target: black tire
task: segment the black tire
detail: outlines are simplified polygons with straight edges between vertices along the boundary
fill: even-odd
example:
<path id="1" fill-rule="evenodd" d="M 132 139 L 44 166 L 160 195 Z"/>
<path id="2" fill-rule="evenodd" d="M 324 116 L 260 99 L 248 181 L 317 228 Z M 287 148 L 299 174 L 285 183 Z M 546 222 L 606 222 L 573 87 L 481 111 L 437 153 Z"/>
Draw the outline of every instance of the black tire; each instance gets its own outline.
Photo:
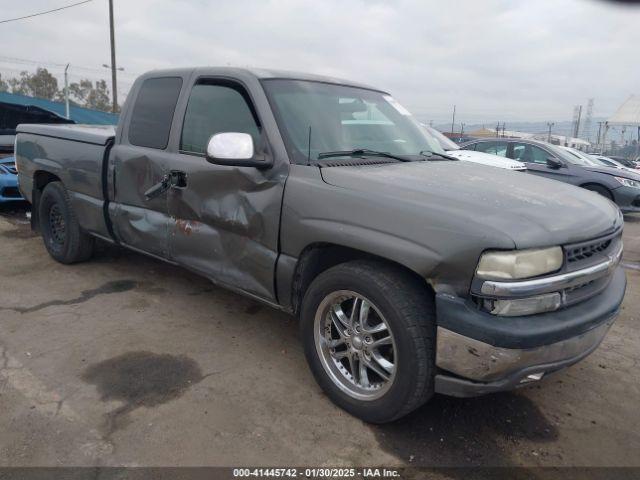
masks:
<path id="1" fill-rule="evenodd" d="M 38 216 L 40 229 L 46 249 L 53 259 L 64 264 L 70 264 L 84 261 L 90 258 L 93 252 L 94 244 L 94 238 L 82 231 L 75 215 L 68 195 L 62 183 L 57 181 L 47 184 L 40 198 L 38 209 Z"/>
<path id="2" fill-rule="evenodd" d="M 352 261 L 331 268 L 319 275 L 311 284 L 304 297 L 301 310 L 300 325 L 305 354 L 313 374 L 317 382 L 334 403 L 351 414 L 367 422 L 384 423 L 398 419 L 422 405 L 433 396 L 435 368 L 436 328 L 434 298 L 424 283 L 401 269 L 381 262 L 365 261 Z M 353 291 L 371 301 L 384 317 L 393 335 L 397 352 L 394 352 L 396 366 L 395 377 L 386 391 L 381 397 L 371 400 L 359 400 L 344 392 L 326 371 L 317 348 L 314 333 L 316 328 L 315 317 L 324 299 L 331 294 L 343 290 Z"/>
<path id="3" fill-rule="evenodd" d="M 610 200 L 613 200 L 613 196 L 609 189 L 603 186 L 595 184 L 587 184 L 582 187 L 586 189 L 594 192 L 599 194 L 604 197 Z"/>

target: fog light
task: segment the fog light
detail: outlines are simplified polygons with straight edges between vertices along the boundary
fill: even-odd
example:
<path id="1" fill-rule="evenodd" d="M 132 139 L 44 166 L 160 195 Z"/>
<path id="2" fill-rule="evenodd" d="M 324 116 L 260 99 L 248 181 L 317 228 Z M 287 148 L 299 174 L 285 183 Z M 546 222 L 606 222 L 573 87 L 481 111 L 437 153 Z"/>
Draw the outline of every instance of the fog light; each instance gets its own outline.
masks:
<path id="1" fill-rule="evenodd" d="M 556 292 L 527 298 L 507 300 L 485 300 L 485 308 L 495 315 L 506 316 L 521 316 L 547 312 L 556 310 L 560 307 L 562 302 L 560 293 Z"/>

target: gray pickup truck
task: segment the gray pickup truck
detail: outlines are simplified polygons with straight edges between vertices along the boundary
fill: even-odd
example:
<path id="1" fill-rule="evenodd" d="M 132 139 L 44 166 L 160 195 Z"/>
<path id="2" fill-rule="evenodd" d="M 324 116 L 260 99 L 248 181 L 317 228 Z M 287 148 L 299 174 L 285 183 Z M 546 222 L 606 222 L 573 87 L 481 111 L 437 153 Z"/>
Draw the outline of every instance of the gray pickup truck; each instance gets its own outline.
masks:
<path id="1" fill-rule="evenodd" d="M 52 258 L 67 264 L 90 259 L 96 237 L 189 269 L 221 285 L 298 316 L 305 353 L 316 380 L 336 405 L 369 422 L 386 422 L 399 418 L 426 402 L 435 392 L 457 396 L 471 396 L 519 387 L 584 358 L 599 345 L 613 322 L 624 296 L 627 281 L 621 267 L 623 218 L 615 204 L 589 191 L 530 175 L 468 163 L 448 157 L 400 103 L 379 89 L 331 78 L 275 71 L 226 68 L 158 70 L 139 77 L 131 90 L 116 129 L 83 126 L 21 125 L 18 129 L 16 154 L 21 192 L 33 205 L 32 221 Z"/>

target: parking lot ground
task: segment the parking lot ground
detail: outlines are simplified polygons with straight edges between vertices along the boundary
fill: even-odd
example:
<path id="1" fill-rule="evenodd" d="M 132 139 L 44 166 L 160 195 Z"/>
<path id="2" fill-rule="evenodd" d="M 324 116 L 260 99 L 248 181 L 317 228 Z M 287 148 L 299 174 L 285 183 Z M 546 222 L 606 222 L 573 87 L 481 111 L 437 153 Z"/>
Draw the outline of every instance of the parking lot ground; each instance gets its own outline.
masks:
<path id="1" fill-rule="evenodd" d="M 60 265 L 48 257 L 40 238 L 31 232 L 22 212 L 4 209 L 0 220 L 0 466 L 278 465 L 553 466 L 640 466 L 640 217 L 628 217 L 625 229 L 625 264 L 629 285 L 621 315 L 599 349 L 581 363 L 516 392 L 463 400 L 438 396 L 422 408 L 394 424 L 373 427 L 346 414 L 333 405 L 314 382 L 304 360 L 295 319 L 212 285 L 206 280 L 184 270 L 115 247 L 102 246 L 92 261 L 71 266 Z"/>

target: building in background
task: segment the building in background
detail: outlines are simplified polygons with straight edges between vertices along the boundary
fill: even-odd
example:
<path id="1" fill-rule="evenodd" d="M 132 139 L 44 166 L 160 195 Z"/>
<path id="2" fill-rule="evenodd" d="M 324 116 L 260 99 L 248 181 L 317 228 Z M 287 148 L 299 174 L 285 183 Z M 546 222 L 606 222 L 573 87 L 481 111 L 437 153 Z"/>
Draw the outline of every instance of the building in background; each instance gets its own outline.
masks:
<path id="1" fill-rule="evenodd" d="M 71 104 L 69 110 L 69 119 L 65 119 L 65 104 L 61 102 L 56 102 L 39 98 L 5 92 L 0 92 L 0 129 L 15 129 L 16 124 L 29 122 L 23 119 L 32 116 L 36 119 L 46 120 L 48 116 L 50 121 L 34 121 L 30 123 L 70 123 L 100 125 L 116 125 L 118 121 L 118 114 L 84 108 Z"/>
<path id="2" fill-rule="evenodd" d="M 598 151 L 606 151 L 610 150 L 613 154 L 621 155 L 627 158 L 640 158 L 640 96 L 636 95 L 631 95 L 605 123 L 604 135 L 599 140 Z M 631 141 L 628 140 L 627 132 L 631 133 Z M 620 134 L 619 143 L 617 143 L 616 134 Z"/>

